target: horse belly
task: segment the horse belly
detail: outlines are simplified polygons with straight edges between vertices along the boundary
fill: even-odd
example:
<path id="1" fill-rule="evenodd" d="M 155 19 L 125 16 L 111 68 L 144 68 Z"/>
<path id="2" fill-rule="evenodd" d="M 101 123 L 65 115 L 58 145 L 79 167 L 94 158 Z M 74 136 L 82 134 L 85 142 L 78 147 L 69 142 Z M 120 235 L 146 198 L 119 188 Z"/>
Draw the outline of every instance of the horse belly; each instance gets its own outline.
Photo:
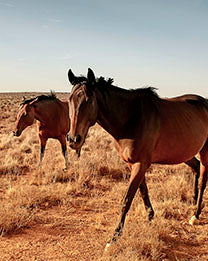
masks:
<path id="1" fill-rule="evenodd" d="M 173 129 L 166 133 L 168 135 L 163 134 L 159 137 L 158 141 L 154 150 L 152 154 L 152 163 L 169 164 L 177 164 L 182 163 L 190 159 L 196 155 L 202 148 L 206 141 L 208 137 L 208 130 L 207 126 L 198 126 L 191 128 L 184 128 L 182 131 L 178 130 L 173 131 Z"/>

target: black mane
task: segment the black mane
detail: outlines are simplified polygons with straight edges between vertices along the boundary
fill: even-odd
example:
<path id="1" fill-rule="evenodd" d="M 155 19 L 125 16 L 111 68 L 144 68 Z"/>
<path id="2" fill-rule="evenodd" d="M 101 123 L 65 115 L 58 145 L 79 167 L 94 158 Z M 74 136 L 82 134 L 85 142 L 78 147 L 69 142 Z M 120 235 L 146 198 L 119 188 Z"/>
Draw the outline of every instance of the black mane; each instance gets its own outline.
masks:
<path id="1" fill-rule="evenodd" d="M 52 100 L 57 99 L 55 93 L 51 92 L 51 94 L 49 95 L 40 95 L 33 98 L 24 100 L 21 104 L 22 105 L 28 104 L 29 103 L 35 100 L 39 101 L 46 100 Z"/>
<path id="2" fill-rule="evenodd" d="M 125 94 L 123 95 L 127 94 L 127 95 L 131 93 L 131 94 L 136 95 L 145 95 L 152 97 L 159 98 L 159 96 L 156 91 L 158 89 L 154 87 L 148 87 L 132 89 L 126 89 L 122 88 L 112 85 L 114 81 L 114 79 L 112 78 L 108 78 L 106 79 L 102 76 L 98 78 L 96 78 L 96 84 L 97 88 L 101 91 L 102 94 L 108 93 L 110 89 L 118 93 Z M 76 78 L 76 82 L 75 84 L 83 83 L 84 82 L 88 82 L 88 80 L 85 76 L 81 75 L 77 77 Z"/>
<path id="3" fill-rule="evenodd" d="M 115 81 L 111 78 L 108 78 L 107 80 L 103 77 L 101 77 L 96 80 L 96 81 L 99 85 L 98 89 L 99 88 L 102 87 L 102 92 L 108 92 L 110 89 L 120 93 L 126 94 L 131 93 L 137 95 L 148 95 L 156 97 L 159 97 L 156 91 L 158 89 L 154 87 L 148 87 L 132 89 L 126 89 L 122 88 L 112 85 L 113 81 Z"/>

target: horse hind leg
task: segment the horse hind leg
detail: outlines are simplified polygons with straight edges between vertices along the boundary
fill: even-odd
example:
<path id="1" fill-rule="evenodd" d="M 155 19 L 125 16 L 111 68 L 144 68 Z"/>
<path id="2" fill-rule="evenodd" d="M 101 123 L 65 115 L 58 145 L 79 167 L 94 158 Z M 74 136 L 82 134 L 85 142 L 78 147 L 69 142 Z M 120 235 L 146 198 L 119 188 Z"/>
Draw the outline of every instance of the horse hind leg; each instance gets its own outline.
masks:
<path id="1" fill-rule="evenodd" d="M 145 208 L 148 213 L 149 222 L 150 221 L 151 221 L 154 215 L 154 211 L 151 204 L 148 193 L 148 189 L 146 184 L 145 177 L 144 178 L 144 179 L 140 186 L 140 191 L 145 207 Z"/>
<path id="2" fill-rule="evenodd" d="M 193 158 L 185 162 L 185 164 L 189 166 L 195 174 L 195 178 L 194 191 L 194 197 L 193 195 L 194 204 L 196 205 L 198 197 L 198 184 L 200 173 L 200 161 L 195 157 L 193 157 Z"/>
<path id="3" fill-rule="evenodd" d="M 197 202 L 197 207 L 195 213 L 194 217 L 193 215 L 189 222 L 191 225 L 194 224 L 196 219 L 199 219 L 199 217 L 201 213 L 203 207 L 202 206 L 203 194 L 206 187 L 206 185 L 208 177 L 208 140 L 207 140 L 204 146 L 200 152 L 200 159 L 201 163 L 200 170 L 200 175 L 199 194 Z"/>

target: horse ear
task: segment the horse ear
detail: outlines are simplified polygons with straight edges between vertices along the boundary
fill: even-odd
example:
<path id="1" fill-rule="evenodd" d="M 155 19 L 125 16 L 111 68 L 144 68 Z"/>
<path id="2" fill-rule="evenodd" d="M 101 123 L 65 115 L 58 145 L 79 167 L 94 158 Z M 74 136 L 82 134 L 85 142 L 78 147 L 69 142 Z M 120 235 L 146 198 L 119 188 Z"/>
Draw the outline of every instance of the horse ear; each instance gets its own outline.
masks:
<path id="1" fill-rule="evenodd" d="M 88 72 L 87 76 L 88 80 L 91 84 L 95 84 L 96 82 L 95 76 L 93 71 L 89 68 L 88 67 Z"/>
<path id="2" fill-rule="evenodd" d="M 68 76 L 69 82 L 73 85 L 74 85 L 76 81 L 76 77 L 73 73 L 71 69 L 70 68 L 68 72 Z"/>
<path id="3" fill-rule="evenodd" d="M 22 101 L 23 102 L 27 99 L 25 98 L 27 97 L 23 96 Z"/>

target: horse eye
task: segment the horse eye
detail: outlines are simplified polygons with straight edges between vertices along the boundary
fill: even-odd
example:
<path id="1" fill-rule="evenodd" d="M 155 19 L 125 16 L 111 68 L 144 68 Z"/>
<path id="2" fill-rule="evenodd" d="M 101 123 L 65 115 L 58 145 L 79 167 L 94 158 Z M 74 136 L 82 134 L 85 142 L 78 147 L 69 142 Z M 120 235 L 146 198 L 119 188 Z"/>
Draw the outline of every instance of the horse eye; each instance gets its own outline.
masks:
<path id="1" fill-rule="evenodd" d="M 77 97 L 80 97 L 78 98 L 82 97 L 83 92 L 81 91 L 80 90 L 77 94 Z"/>

